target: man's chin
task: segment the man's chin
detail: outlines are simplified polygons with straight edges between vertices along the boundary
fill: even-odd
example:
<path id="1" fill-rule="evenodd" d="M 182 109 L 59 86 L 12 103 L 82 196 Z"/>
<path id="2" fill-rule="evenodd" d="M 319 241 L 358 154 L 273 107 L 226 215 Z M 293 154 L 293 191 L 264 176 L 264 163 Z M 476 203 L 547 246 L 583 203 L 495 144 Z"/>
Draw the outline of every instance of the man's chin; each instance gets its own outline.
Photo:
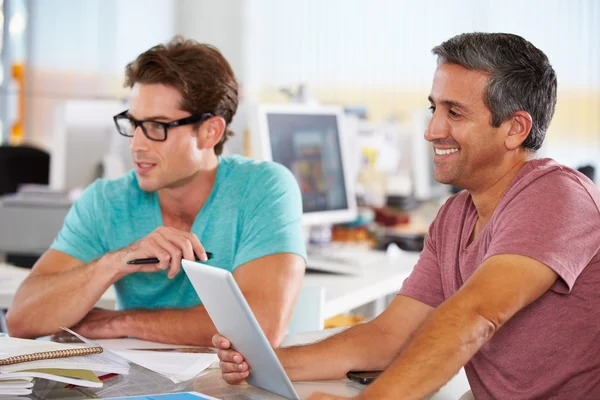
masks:
<path id="1" fill-rule="evenodd" d="M 435 180 L 436 181 L 441 184 L 453 184 L 454 180 L 453 177 L 447 175 L 439 174 L 434 174 L 434 176 L 433 176 Z"/>
<path id="2" fill-rule="evenodd" d="M 148 192 L 155 192 L 160 189 L 160 185 L 147 179 L 141 178 L 138 175 L 138 184 L 141 190 Z"/>

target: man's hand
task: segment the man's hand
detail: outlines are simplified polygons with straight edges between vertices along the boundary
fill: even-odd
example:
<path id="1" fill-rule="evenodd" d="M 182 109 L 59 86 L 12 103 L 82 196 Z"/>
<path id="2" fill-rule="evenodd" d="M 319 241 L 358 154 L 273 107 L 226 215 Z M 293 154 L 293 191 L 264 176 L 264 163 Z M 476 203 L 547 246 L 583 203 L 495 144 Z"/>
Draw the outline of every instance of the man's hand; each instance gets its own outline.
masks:
<path id="1" fill-rule="evenodd" d="M 214 347 L 218 348 L 218 356 L 220 360 L 220 366 L 223 378 L 228 384 L 240 384 L 249 376 L 249 369 L 248 365 L 244 360 L 242 354 L 232 349 L 229 340 L 219 334 L 215 334 L 212 339 L 212 343 Z M 351 399 L 353 398 L 341 397 L 318 392 L 311 395 L 309 400 L 342 400 Z"/>
<path id="2" fill-rule="evenodd" d="M 218 356 L 220 360 L 220 366 L 223 378 L 228 384 L 238 384 L 243 382 L 245 378 L 247 378 L 249 374 L 249 366 L 244 360 L 242 354 L 232 349 L 229 340 L 219 334 L 215 334 L 212 339 L 212 343 L 214 347 L 218 348 Z"/>
<path id="3" fill-rule="evenodd" d="M 98 308 L 94 308 L 78 323 L 72 327 L 70 329 L 87 338 L 92 339 L 102 339 L 124 337 L 128 336 L 124 333 L 119 333 L 120 330 L 118 321 L 122 321 L 126 311 L 117 311 Z M 60 340 L 67 336 L 73 336 L 66 331 L 62 331 L 53 336 L 53 340 Z"/>
<path id="4" fill-rule="evenodd" d="M 179 272 L 182 259 L 193 261 L 199 259 L 204 262 L 208 259 L 204 248 L 195 234 L 168 227 L 161 226 L 145 237 L 125 248 L 109 255 L 118 265 L 121 272 L 121 277 L 135 272 L 154 272 L 166 269 L 170 267 L 168 278 L 172 279 Z M 140 258 L 157 258 L 160 263 L 154 264 L 129 265 L 125 262 Z"/>

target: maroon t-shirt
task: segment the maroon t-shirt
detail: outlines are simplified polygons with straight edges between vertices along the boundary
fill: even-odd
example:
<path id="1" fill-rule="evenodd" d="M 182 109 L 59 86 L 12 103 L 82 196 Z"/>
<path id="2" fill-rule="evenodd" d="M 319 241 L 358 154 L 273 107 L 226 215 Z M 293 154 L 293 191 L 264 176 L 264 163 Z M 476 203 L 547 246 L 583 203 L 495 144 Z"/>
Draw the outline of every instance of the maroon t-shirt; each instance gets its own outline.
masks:
<path id="1" fill-rule="evenodd" d="M 556 272 L 559 278 L 550 290 L 514 316 L 480 350 L 464 368 L 476 399 L 600 399 L 600 190 L 583 175 L 550 159 L 541 159 L 528 162 L 515 178 L 501 199 L 490 221 L 472 243 L 467 244 L 477 220 L 477 211 L 468 192 L 464 190 L 448 200 L 440 210 L 427 235 L 424 249 L 412 274 L 405 281 L 399 293 L 435 307 L 456 293 L 485 259 L 497 254 L 518 254 L 538 260 Z"/>

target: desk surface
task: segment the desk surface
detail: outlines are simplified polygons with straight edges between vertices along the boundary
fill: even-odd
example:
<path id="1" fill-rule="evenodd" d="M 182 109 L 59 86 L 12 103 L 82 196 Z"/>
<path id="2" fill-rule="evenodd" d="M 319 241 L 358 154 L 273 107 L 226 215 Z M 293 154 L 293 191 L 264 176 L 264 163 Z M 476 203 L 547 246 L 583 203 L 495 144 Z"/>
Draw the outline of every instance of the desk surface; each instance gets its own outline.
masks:
<path id="1" fill-rule="evenodd" d="M 356 276 L 318 273 L 306 273 L 303 286 L 322 286 L 325 290 L 324 318 L 329 318 L 348 311 L 388 295 L 396 293 L 400 289 L 403 282 L 410 274 L 418 260 L 420 253 L 399 251 L 395 256 L 379 257 L 370 265 L 361 269 L 361 274 Z"/>
<path id="2" fill-rule="evenodd" d="M 218 398 L 228 400 L 264 399 L 269 400 L 283 399 L 269 392 L 247 385 L 230 386 L 221 377 L 219 369 L 209 369 L 207 373 L 190 381 L 174 384 L 168 378 L 131 363 L 131 370 L 129 375 L 112 377 L 104 381 L 104 388 L 65 388 L 63 384 L 45 380 L 36 380 L 33 395 L 18 397 L 24 399 L 28 398 L 37 400 L 46 399 L 81 399 L 115 397 L 189 391 L 195 391 Z M 293 384 L 300 397 L 304 399 L 317 391 L 349 397 L 357 395 L 364 389 L 363 385 L 345 379 L 332 381 L 294 382 Z M 455 400 L 470 389 L 463 368 L 455 377 L 430 399 L 433 400 Z M 305 333 L 287 336 L 283 345 L 303 344 L 323 339 L 338 332 L 342 329 L 331 329 L 315 332 Z"/>
<path id="3" fill-rule="evenodd" d="M 117 376 L 105 380 L 103 388 L 66 388 L 63 384 L 45 380 L 37 380 L 34 387 L 34 392 L 29 396 L 22 396 L 18 398 L 43 399 L 81 399 L 115 397 L 189 391 L 195 391 L 218 398 L 227 400 L 282 399 L 282 397 L 249 385 L 230 386 L 221 378 L 220 369 L 209 369 L 207 373 L 189 381 L 175 384 L 167 378 L 132 363 L 130 374 L 125 376 Z M 322 391 L 343 396 L 353 396 L 358 394 L 364 387 L 348 380 L 343 380 L 311 382 L 295 382 L 294 386 L 299 395 L 303 399 L 308 397 L 316 391 Z M 338 329 L 296 335 L 292 335 L 286 338 L 286 345 L 299 344 L 321 339 L 338 332 Z"/>
<path id="4" fill-rule="evenodd" d="M 212 369 L 206 374 L 187 382 L 176 384 L 160 375 L 133 364 L 128 376 L 117 376 L 105 380 L 103 388 L 65 388 L 63 384 L 45 380 L 37 380 L 32 394 L 28 396 L 22 396 L 18 398 L 39 400 L 70 399 L 74 400 L 81 399 L 117 397 L 191 391 L 195 391 L 221 399 L 230 400 L 259 400 L 281 400 L 282 397 L 249 385 L 228 385 L 221 377 L 220 370 Z M 293 384 L 300 397 L 304 400 L 316 391 L 322 391 L 343 396 L 355 396 L 362 390 L 361 386 L 347 380 L 337 381 L 297 382 Z"/>

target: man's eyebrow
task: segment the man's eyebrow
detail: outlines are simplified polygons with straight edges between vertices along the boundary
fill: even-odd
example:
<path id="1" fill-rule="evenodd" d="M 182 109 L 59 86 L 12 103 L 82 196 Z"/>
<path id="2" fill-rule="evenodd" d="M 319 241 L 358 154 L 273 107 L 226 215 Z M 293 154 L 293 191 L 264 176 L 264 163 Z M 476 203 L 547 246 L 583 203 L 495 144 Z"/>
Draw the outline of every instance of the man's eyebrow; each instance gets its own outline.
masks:
<path id="1" fill-rule="evenodd" d="M 440 103 L 449 107 L 456 107 L 466 112 L 470 112 L 470 109 L 464 104 L 457 101 L 451 100 L 442 100 L 438 103 Z M 435 104 L 436 103 L 432 97 L 428 95 L 428 99 L 431 104 Z"/>
<path id="2" fill-rule="evenodd" d="M 173 119 L 171 118 L 166 116 L 158 115 L 155 115 L 144 118 L 143 120 L 156 120 L 158 121 L 163 120 L 170 121 Z M 127 115 L 132 118 L 135 119 L 137 119 L 129 112 L 128 111 Z"/>

